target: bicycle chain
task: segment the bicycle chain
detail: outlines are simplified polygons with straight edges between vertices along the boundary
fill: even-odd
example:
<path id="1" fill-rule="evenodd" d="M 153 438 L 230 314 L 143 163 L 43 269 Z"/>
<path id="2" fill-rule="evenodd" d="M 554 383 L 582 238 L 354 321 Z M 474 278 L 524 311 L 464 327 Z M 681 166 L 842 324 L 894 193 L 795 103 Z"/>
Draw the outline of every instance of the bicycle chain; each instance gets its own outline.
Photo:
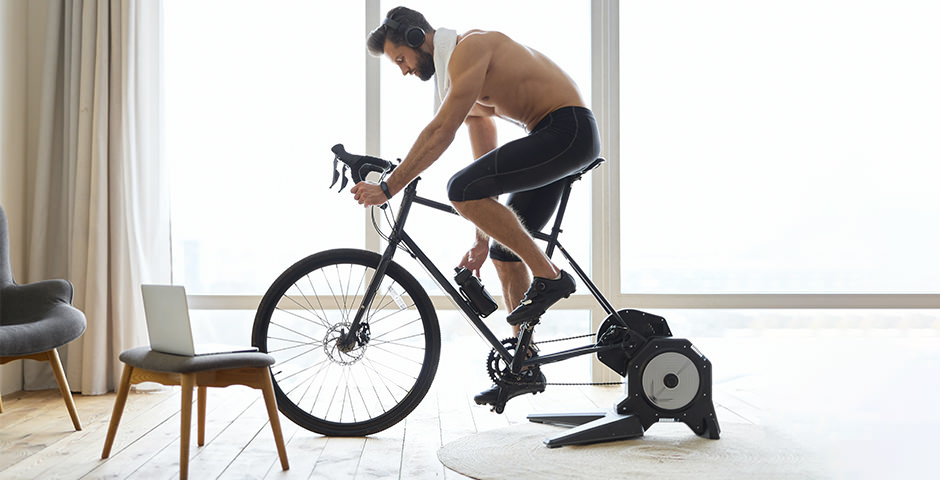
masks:
<path id="1" fill-rule="evenodd" d="M 623 385 L 625 381 L 620 381 L 618 382 L 547 382 L 540 384 L 547 386 L 606 386 Z M 595 337 L 595 333 L 567 337 L 530 343 L 530 347 L 535 347 L 540 344 L 554 343 L 559 342 L 591 337 Z M 504 378 L 500 378 L 500 381 L 512 385 L 534 384 L 535 383 L 523 382 L 519 382 Z"/>

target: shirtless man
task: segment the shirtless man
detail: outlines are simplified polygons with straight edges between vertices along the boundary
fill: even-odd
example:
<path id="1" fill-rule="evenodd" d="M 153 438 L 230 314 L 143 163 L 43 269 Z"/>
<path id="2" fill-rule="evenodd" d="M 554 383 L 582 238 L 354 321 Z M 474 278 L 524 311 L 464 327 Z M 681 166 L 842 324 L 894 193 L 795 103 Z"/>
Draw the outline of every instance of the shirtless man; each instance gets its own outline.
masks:
<path id="1" fill-rule="evenodd" d="M 556 267 L 528 233 L 539 230 L 549 221 L 562 195 L 563 179 L 588 165 L 599 155 L 599 135 L 592 112 L 586 108 L 574 82 L 550 59 L 498 32 L 472 30 L 456 36 L 456 45 L 443 43 L 447 30 L 435 31 L 420 13 L 400 6 L 389 11 L 383 23 L 369 34 L 368 45 L 373 56 L 386 55 L 405 75 L 412 74 L 427 82 L 436 74 L 449 76 L 449 87 L 435 116 L 421 133 L 403 161 L 381 185 L 361 181 L 352 190 L 356 200 L 364 206 L 381 205 L 390 199 L 439 158 L 451 144 L 461 123 L 467 125 L 475 161 L 449 179 L 448 196 L 455 209 L 478 227 L 475 241 L 460 263 L 476 274 L 489 254 L 499 276 L 507 308 L 512 310 L 507 319 L 517 333 L 521 324 L 538 318 L 553 304 L 575 292 L 574 277 Z M 524 126 L 529 135 L 499 147 L 494 118 L 502 118 Z M 527 384 L 508 385 L 507 399 L 525 393 L 543 392 L 545 380 L 541 374 Z M 496 386 L 474 397 L 478 404 L 494 403 L 500 387 Z M 448 62 L 436 68 L 436 49 L 452 48 Z M 510 193 L 505 206 L 497 201 L 498 195 Z"/>

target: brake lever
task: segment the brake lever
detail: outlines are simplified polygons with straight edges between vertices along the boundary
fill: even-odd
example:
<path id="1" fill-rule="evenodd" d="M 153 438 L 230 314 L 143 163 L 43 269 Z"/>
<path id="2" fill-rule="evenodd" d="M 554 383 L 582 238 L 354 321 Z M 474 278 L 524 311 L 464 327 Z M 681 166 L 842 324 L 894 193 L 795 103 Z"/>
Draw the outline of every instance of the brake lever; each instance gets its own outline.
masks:
<path id="1" fill-rule="evenodd" d="M 336 183 L 340 175 L 340 173 L 338 169 L 338 164 L 339 158 L 334 156 L 333 165 L 333 172 L 332 181 L 329 188 L 332 188 Z"/>
<path id="2" fill-rule="evenodd" d="M 330 188 L 332 188 L 340 178 L 342 178 L 342 182 L 338 191 L 339 193 L 344 189 L 348 182 L 348 178 L 346 174 L 348 167 L 345 162 L 340 162 L 339 157 L 335 155 L 333 162 L 333 179 Z M 339 164 L 342 163 L 342 172 L 340 172 Z"/>

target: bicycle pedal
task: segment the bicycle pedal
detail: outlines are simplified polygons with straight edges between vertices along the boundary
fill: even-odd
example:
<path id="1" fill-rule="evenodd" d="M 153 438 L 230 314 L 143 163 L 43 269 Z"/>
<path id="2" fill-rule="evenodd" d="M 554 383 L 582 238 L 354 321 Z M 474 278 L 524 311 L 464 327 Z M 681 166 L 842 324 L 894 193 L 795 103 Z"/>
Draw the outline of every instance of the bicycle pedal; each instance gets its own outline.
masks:
<path id="1" fill-rule="evenodd" d="M 509 392 L 504 388 L 500 388 L 496 399 L 492 407 L 491 411 L 498 414 L 502 414 L 505 408 L 506 404 L 510 398 L 508 394 Z"/>

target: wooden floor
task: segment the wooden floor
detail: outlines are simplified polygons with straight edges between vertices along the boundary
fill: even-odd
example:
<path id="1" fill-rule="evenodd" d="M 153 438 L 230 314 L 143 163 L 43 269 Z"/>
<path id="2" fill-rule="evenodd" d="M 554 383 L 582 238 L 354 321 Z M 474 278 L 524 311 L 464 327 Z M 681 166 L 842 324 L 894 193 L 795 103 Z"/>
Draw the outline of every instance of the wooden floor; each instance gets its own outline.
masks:
<path id="1" fill-rule="evenodd" d="M 714 364 L 714 397 L 720 423 L 746 421 L 787 433 L 826 458 L 838 478 L 880 478 L 901 471 L 895 478 L 918 478 L 933 465 L 934 437 L 940 422 L 934 403 L 940 392 L 940 335 L 927 338 L 760 337 L 693 340 Z M 281 472 L 260 392 L 243 387 L 209 390 L 206 446 L 191 445 L 190 479 L 448 479 L 467 478 L 443 467 L 436 457 L 439 447 L 462 436 L 522 422 L 529 413 L 607 410 L 622 395 L 622 387 L 550 386 L 545 393 L 512 399 L 501 416 L 473 404 L 472 395 L 488 385 L 479 341 L 471 340 L 473 354 L 446 350 L 432 390 L 415 412 L 397 426 L 367 438 L 327 438 L 305 430 L 281 417 L 291 468 Z M 176 387 L 153 393 L 131 393 L 110 459 L 100 459 L 115 395 L 74 397 L 85 429 L 73 432 L 65 406 L 56 390 L 14 393 L 3 397 L 4 414 L 0 414 L 0 479 L 168 479 L 178 477 L 180 388 Z M 569 372 L 551 370 L 559 364 L 545 367 L 550 381 L 570 380 Z"/>
<path id="2" fill-rule="evenodd" d="M 449 479 L 468 478 L 445 468 L 437 459 L 437 451 L 443 444 L 469 434 L 525 421 L 525 416 L 534 411 L 607 410 L 623 392 L 621 387 L 552 387 L 544 394 L 519 397 L 511 401 L 501 416 L 473 403 L 472 396 L 490 384 L 483 370 L 485 351 L 476 340 L 476 356 L 444 355 L 434 386 L 423 402 L 405 421 L 388 430 L 366 438 L 327 438 L 300 428 L 282 415 L 281 420 L 291 468 L 287 472 L 281 471 L 260 391 L 238 386 L 209 390 L 206 446 L 195 445 L 195 427 L 191 446 L 190 478 L 197 479 L 411 479 Z M 3 396 L 4 413 L 0 417 L 0 479 L 169 479 L 178 477 L 180 429 L 180 387 L 174 387 L 151 393 L 131 391 L 109 460 L 100 459 L 115 395 L 74 396 L 84 429 L 75 433 L 58 390 L 19 392 Z"/>

